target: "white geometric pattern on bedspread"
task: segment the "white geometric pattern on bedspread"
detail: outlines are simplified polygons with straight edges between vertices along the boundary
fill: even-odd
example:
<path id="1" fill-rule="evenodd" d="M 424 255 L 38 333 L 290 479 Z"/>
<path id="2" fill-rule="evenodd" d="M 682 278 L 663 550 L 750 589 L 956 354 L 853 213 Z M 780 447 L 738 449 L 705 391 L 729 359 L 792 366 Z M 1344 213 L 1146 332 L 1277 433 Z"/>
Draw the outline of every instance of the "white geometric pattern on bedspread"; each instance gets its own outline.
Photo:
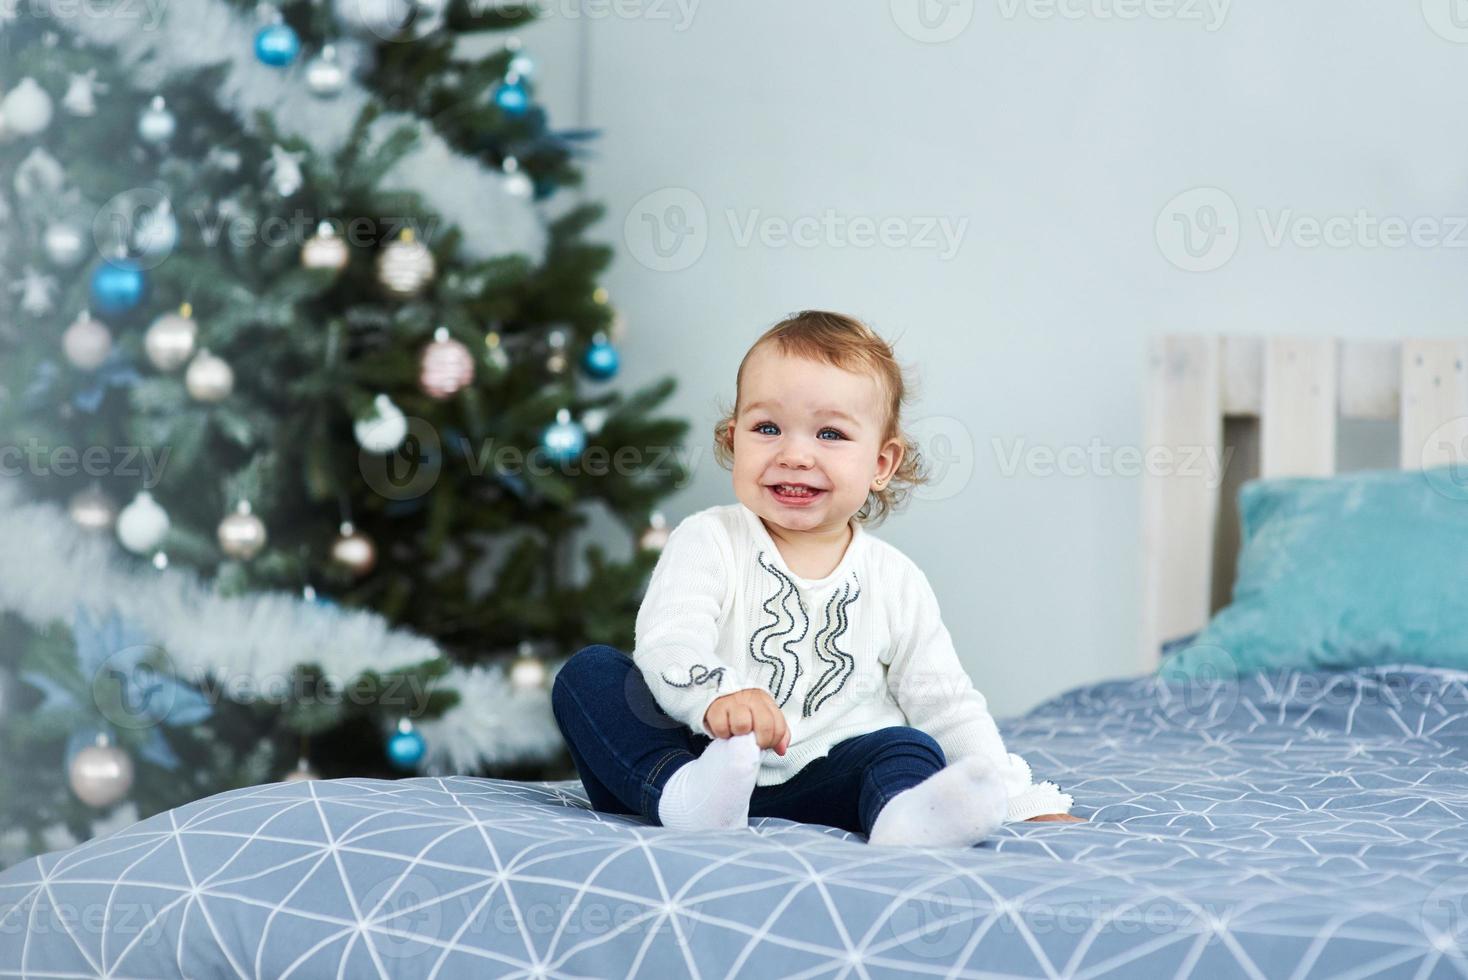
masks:
<path id="1" fill-rule="evenodd" d="M 279 783 L 221 794 L 147 819 L 105 838 L 27 861 L 0 874 L 0 976 L 221 977 L 741 976 L 897 977 L 902 976 L 1459 976 L 1468 974 L 1468 703 L 1462 674 L 1391 666 L 1338 673 L 1270 672 L 1223 685 L 1208 698 L 1147 676 L 1079 687 L 1001 726 L 1010 747 L 1071 794 L 1086 823 L 1011 823 L 975 849 L 870 848 L 859 835 L 777 819 L 756 819 L 748 831 L 688 834 L 588 810 L 578 782 L 527 783 L 459 777 Z"/>

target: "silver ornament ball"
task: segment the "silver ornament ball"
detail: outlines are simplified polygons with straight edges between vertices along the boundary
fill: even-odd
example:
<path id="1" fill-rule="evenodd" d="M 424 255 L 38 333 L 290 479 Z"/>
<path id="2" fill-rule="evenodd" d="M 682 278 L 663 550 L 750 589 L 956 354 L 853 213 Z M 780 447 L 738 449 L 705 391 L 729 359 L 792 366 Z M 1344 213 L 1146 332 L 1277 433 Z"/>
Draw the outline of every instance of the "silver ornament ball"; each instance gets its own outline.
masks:
<path id="1" fill-rule="evenodd" d="M 229 557 L 247 561 L 255 557 L 265 546 L 268 536 L 264 523 L 252 512 L 248 502 L 241 501 L 234 512 L 224 517 L 217 529 L 217 539 L 222 551 Z"/>
<path id="2" fill-rule="evenodd" d="M 107 328 L 84 311 L 65 331 L 62 338 L 63 351 L 69 363 L 83 371 L 93 371 L 104 363 L 112 347 L 112 336 Z"/>
<path id="3" fill-rule="evenodd" d="M 335 564 L 357 577 L 366 576 L 376 564 L 376 548 L 370 538 L 361 532 L 356 530 L 350 522 L 344 522 L 341 527 L 340 534 L 333 543 L 330 550 L 331 559 Z"/>
<path id="4" fill-rule="evenodd" d="M 177 313 L 166 313 L 158 317 L 149 327 L 144 338 L 145 351 L 149 360 L 157 369 L 167 372 L 175 371 L 186 363 L 195 351 L 198 329 L 190 304 L 184 303 Z"/>
<path id="5" fill-rule="evenodd" d="M 218 402 L 229 396 L 233 389 L 234 373 L 229 364 L 206 349 L 201 349 L 190 362 L 185 375 L 185 386 L 191 396 L 198 401 L 207 402 Z"/>
<path id="6" fill-rule="evenodd" d="M 69 780 L 73 793 L 84 803 L 95 808 L 105 808 L 123 799 L 132 787 L 134 775 L 133 762 L 126 752 L 101 737 L 96 744 L 81 749 L 73 758 L 69 768 Z"/>

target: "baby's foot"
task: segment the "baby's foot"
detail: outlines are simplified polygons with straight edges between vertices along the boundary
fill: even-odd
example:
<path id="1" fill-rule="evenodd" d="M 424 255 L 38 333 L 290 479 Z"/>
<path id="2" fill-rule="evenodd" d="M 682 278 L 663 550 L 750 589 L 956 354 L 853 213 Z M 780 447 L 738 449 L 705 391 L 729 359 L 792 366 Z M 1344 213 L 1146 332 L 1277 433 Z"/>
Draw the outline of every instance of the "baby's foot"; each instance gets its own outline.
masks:
<path id="1" fill-rule="evenodd" d="M 725 739 L 714 739 L 699 757 L 676 770 L 663 789 L 658 809 L 659 820 L 663 826 L 679 830 L 737 829 L 747 826 L 749 804 L 760 766 L 761 753 L 755 733 L 751 732 Z"/>
<path id="2" fill-rule="evenodd" d="M 1006 820 L 1008 805 L 1006 790 L 1000 773 L 981 757 L 969 756 L 947 766 L 921 783 L 895 795 L 879 813 L 869 836 L 870 844 L 946 847 L 975 845 L 991 835 Z"/>

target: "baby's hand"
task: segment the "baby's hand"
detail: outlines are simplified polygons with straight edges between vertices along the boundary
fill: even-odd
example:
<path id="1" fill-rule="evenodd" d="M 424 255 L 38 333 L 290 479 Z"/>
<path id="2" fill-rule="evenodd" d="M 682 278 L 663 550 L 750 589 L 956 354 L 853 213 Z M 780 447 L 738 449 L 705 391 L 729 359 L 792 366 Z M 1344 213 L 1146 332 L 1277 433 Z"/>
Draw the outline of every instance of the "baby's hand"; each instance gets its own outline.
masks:
<path id="1" fill-rule="evenodd" d="M 760 749 L 773 748 L 783 756 L 789 743 L 789 729 L 785 717 L 768 692 L 761 689 L 746 689 L 715 699 L 706 711 L 704 722 L 715 737 L 726 738 L 755 731 Z"/>
<path id="2" fill-rule="evenodd" d="M 1085 818 L 1067 814 L 1046 814 L 1033 817 L 1027 819 L 1028 821 L 1043 822 L 1084 822 Z"/>

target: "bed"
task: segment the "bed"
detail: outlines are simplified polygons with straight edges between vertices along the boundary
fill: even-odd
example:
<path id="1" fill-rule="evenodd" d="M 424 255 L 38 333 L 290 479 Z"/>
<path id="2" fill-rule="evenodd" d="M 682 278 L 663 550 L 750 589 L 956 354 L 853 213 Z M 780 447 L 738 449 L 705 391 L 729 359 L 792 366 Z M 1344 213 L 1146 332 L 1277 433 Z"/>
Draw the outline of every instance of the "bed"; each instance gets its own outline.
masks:
<path id="1" fill-rule="evenodd" d="M 204 799 L 64 852 L 41 856 L 0 874 L 0 975 L 149 977 L 774 976 L 1198 976 L 1223 977 L 1460 976 L 1468 847 L 1468 685 L 1463 674 L 1405 667 L 1339 672 L 1264 672 L 1202 693 L 1149 677 L 1080 686 L 1003 726 L 1007 740 L 1074 794 L 1086 823 L 1010 823 L 978 848 L 917 851 L 869 847 L 857 834 L 762 818 L 747 831 L 688 835 L 589 810 L 578 782 L 524 783 L 462 777 L 278 783 Z"/>
<path id="2" fill-rule="evenodd" d="M 974 849 L 872 848 L 858 834 L 764 818 L 746 830 L 689 835 L 590 810 L 576 781 L 528 783 L 466 777 L 283 782 L 217 795 L 0 872 L 0 976 L 70 977 L 851 976 L 1442 977 L 1468 975 L 1468 672 L 1441 666 L 1391 662 L 1341 670 L 1282 669 L 1184 678 L 1157 672 L 1161 639 L 1203 627 L 1213 610 L 1219 489 L 1182 474 L 1147 477 L 1146 646 L 1138 675 L 1078 686 L 1000 725 L 1008 745 L 1074 797 L 1082 823 L 1011 823 Z M 1288 433 L 1360 401 L 1343 344 L 1164 337 L 1153 353 L 1150 441 L 1180 446 L 1221 436 L 1227 404 L 1265 406 L 1260 468 L 1323 463 L 1307 441 L 1281 443 L 1267 416 L 1289 415 Z M 1411 370 L 1431 362 L 1441 370 L 1422 374 L 1439 421 L 1460 410 L 1462 349 L 1392 347 L 1403 426 L 1427 424 Z M 1250 363 L 1263 373 L 1253 390 L 1246 383 Z"/>

